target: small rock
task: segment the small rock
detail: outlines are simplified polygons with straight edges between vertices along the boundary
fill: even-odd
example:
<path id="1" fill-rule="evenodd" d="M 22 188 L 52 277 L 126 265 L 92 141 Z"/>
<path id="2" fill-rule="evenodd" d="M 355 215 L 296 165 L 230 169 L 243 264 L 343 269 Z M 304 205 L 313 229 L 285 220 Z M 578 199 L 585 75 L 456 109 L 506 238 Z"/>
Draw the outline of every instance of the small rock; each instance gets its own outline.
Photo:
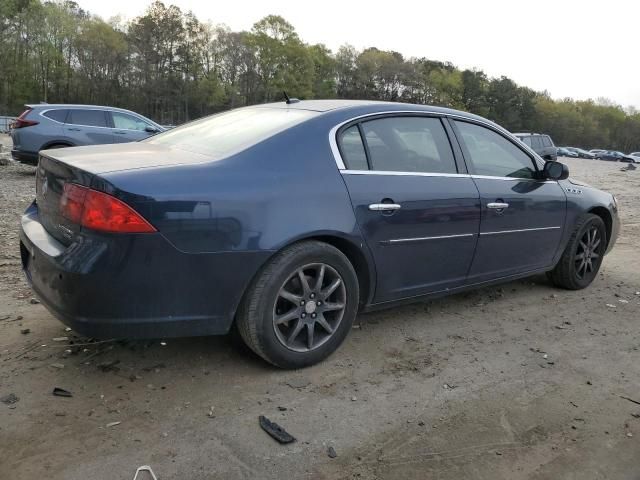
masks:
<path id="1" fill-rule="evenodd" d="M 425 426 L 425 422 L 423 421 L 419 421 L 418 424 L 420 426 Z"/>
<path id="2" fill-rule="evenodd" d="M 590 386 L 592 385 L 592 382 L 591 381 L 587 381 L 586 384 Z"/>
<path id="3" fill-rule="evenodd" d="M 631 432 L 627 432 L 626 436 L 630 438 L 634 436 L 633 435 Z"/>
<path id="4" fill-rule="evenodd" d="M 105 427 L 110 428 L 118 425 L 122 422 L 118 421 L 113 421 L 115 422 L 111 422 L 105 425 L 107 426 Z"/>
<path id="5" fill-rule="evenodd" d="M 282 406 L 278 406 L 277 409 L 280 411 L 287 411 L 287 407 Z"/>
<path id="6" fill-rule="evenodd" d="M 304 388 L 310 384 L 311 382 L 305 378 L 294 378 L 292 379 L 287 381 L 286 384 L 287 385 L 292 388 L 299 389 Z"/>
<path id="7" fill-rule="evenodd" d="M 21 334 L 25 335 L 30 333 L 31 332 L 29 328 L 24 328 L 26 329 L 21 329 L 20 332 Z"/>
<path id="8" fill-rule="evenodd" d="M 547 359 L 548 358 L 548 354 L 543 354 L 543 359 Z"/>
<path id="9" fill-rule="evenodd" d="M 610 308 L 616 308 L 616 305 L 610 304 L 607 303 L 606 306 Z"/>
<path id="10" fill-rule="evenodd" d="M 35 298 L 31 298 L 30 301 L 31 304 L 39 304 L 40 302 Z"/>
<path id="11" fill-rule="evenodd" d="M 337 453 L 332 445 L 327 448 L 327 455 L 331 458 L 335 458 L 337 457 Z"/>
<path id="12" fill-rule="evenodd" d="M 166 346 L 168 344 L 165 342 L 160 342 L 161 347 L 162 346 Z"/>
<path id="13" fill-rule="evenodd" d="M 214 406 L 211 406 L 207 415 L 210 418 L 215 418 L 214 411 Z"/>
<path id="14" fill-rule="evenodd" d="M 619 302 L 623 304 L 628 304 L 629 302 L 628 300 L 624 299 L 620 299 Z"/>
<path id="15" fill-rule="evenodd" d="M 352 396 L 351 399 L 351 401 L 355 401 L 353 402 L 357 401 L 357 397 L 356 396 Z"/>
<path id="16" fill-rule="evenodd" d="M 13 393 L 0 397 L 0 401 L 5 404 L 7 405 L 11 405 L 16 403 L 19 401 L 19 397 L 18 397 Z"/>

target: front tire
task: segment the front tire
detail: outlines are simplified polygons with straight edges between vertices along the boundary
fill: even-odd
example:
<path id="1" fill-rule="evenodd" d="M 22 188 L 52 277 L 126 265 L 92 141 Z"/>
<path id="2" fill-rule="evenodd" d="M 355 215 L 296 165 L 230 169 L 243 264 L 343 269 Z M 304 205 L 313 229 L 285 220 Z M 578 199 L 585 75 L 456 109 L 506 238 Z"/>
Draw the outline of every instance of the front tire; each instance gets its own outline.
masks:
<path id="1" fill-rule="evenodd" d="M 595 279 L 601 265 L 606 250 L 607 236 L 605 224 L 599 216 L 592 214 L 588 214 L 583 216 L 576 226 L 567 246 L 560 260 L 554 269 L 547 274 L 552 283 L 559 287 L 572 290 L 584 289 Z"/>
<path id="2" fill-rule="evenodd" d="M 236 320 L 241 337 L 252 350 L 267 361 L 279 367 L 291 369 L 309 366 L 320 362 L 336 350 L 348 334 L 357 313 L 359 298 L 358 280 L 354 268 L 344 254 L 331 245 L 316 241 L 305 241 L 291 246 L 276 255 L 258 274 L 247 291 L 239 309 Z"/>

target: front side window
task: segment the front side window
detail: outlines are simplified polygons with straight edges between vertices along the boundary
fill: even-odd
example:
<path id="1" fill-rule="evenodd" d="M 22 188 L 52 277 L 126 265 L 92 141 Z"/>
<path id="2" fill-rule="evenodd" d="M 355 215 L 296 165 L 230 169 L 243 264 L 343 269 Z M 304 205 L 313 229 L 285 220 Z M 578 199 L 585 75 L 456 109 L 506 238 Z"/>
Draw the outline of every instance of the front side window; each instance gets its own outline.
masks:
<path id="1" fill-rule="evenodd" d="M 448 137 L 439 118 L 416 117 L 391 117 L 366 121 L 361 124 L 370 157 L 371 169 L 381 171 L 390 171 L 436 173 L 458 173 Z"/>
<path id="2" fill-rule="evenodd" d="M 532 159 L 514 144 L 501 135 L 485 127 L 470 123 L 459 121 L 455 121 L 467 151 L 473 172 L 478 175 L 521 178 L 535 178 L 536 170 Z"/>
<path id="3" fill-rule="evenodd" d="M 354 125 L 342 131 L 340 139 L 340 151 L 347 168 L 351 170 L 367 170 L 368 168 L 366 153 L 359 130 L 358 125 Z"/>
<path id="4" fill-rule="evenodd" d="M 139 118 L 132 115 L 127 114 L 119 112 L 111 112 L 112 117 L 115 128 L 120 129 L 136 130 L 141 131 L 145 131 L 146 128 L 151 125 Z"/>
<path id="5" fill-rule="evenodd" d="M 532 145 L 531 141 L 531 137 L 521 137 L 521 139 L 527 146 L 531 147 Z"/>
<path id="6" fill-rule="evenodd" d="M 542 142 L 540 137 L 539 136 L 535 136 L 533 137 L 532 138 L 532 147 L 534 150 L 538 150 L 542 148 Z"/>
<path id="7" fill-rule="evenodd" d="M 545 135 L 545 136 L 542 137 L 542 139 L 544 147 L 551 147 L 552 145 L 552 143 L 550 137 Z"/>
<path id="8" fill-rule="evenodd" d="M 107 127 L 106 116 L 104 111 L 98 110 L 91 110 L 79 109 L 77 110 L 70 110 L 67 123 L 84 126 Z"/>

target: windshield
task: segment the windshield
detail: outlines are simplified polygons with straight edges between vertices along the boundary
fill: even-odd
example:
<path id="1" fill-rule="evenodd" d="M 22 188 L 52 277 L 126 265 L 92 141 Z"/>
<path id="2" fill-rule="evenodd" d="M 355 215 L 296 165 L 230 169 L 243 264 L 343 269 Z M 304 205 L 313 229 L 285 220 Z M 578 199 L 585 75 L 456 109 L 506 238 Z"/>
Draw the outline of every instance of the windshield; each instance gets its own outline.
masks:
<path id="1" fill-rule="evenodd" d="M 152 144 L 170 146 L 197 153 L 219 157 L 226 156 L 243 150 L 286 129 L 296 125 L 315 116 L 317 112 L 293 109 L 252 107 L 234 110 L 203 118 L 152 137 L 145 141 Z"/>

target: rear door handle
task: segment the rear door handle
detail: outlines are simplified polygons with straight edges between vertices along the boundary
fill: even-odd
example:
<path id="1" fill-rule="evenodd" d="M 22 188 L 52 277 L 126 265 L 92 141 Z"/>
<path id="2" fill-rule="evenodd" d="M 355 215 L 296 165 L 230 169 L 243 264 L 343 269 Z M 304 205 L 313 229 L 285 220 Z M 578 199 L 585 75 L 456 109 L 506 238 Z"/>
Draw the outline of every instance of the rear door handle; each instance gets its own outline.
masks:
<path id="1" fill-rule="evenodd" d="M 492 209 L 498 209 L 500 210 L 505 209 L 509 207 L 509 205 L 508 203 L 500 202 L 493 202 L 487 204 L 487 208 Z"/>
<path id="2" fill-rule="evenodd" d="M 392 203 L 379 203 L 377 204 L 370 204 L 368 208 L 372 211 L 393 211 L 401 209 L 401 205 Z"/>
<path id="3" fill-rule="evenodd" d="M 126 132 L 120 131 L 116 131 L 113 133 L 121 135 L 126 135 Z"/>
<path id="4" fill-rule="evenodd" d="M 67 129 L 70 131 L 81 131 L 81 129 L 79 128 L 75 128 L 71 127 Z"/>

